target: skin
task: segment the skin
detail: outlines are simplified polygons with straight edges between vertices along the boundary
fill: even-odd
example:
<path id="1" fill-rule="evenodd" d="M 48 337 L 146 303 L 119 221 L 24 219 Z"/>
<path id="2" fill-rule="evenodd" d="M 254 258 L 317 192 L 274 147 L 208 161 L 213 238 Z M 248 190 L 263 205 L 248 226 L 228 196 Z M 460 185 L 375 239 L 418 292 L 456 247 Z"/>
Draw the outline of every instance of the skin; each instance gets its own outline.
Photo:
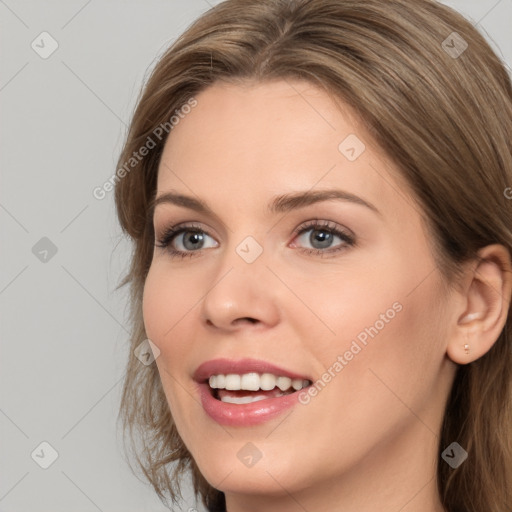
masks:
<path id="1" fill-rule="evenodd" d="M 144 290 L 143 311 L 147 335 L 161 351 L 156 361 L 166 397 L 180 435 L 208 482 L 226 494 L 228 512 L 268 511 L 419 512 L 443 511 L 435 482 L 439 435 L 446 400 L 458 366 L 482 357 L 498 338 L 506 319 L 511 290 L 509 253 L 499 244 L 482 249 L 483 262 L 467 264 L 459 288 L 447 291 L 434 259 L 420 209 L 399 177 L 393 164 L 372 141 L 348 106 L 334 103 L 325 92 L 303 81 L 212 85 L 196 97 L 198 104 L 173 130 L 166 143 L 158 174 L 157 197 L 170 190 L 204 200 L 214 212 L 214 217 L 174 204 L 158 204 L 153 219 L 157 241 L 169 226 L 192 222 L 205 231 L 203 249 L 182 245 L 187 234 L 175 237 L 173 248 L 192 253 L 192 257 L 172 257 L 168 249 L 156 247 Z M 366 327 L 372 326 L 396 301 L 403 307 L 307 405 L 298 405 L 265 424 L 249 427 L 222 427 L 204 413 L 192 374 L 201 363 L 218 357 L 263 359 L 318 380 Z M 269 213 L 267 205 L 275 195 L 336 188 L 346 190 L 373 204 L 380 214 L 353 202 L 329 200 L 284 213 Z M 357 242 L 351 247 L 335 236 L 325 249 L 313 238 L 314 228 L 297 237 L 295 230 L 315 218 L 354 233 Z M 355 134 L 367 147 L 355 161 L 349 161 L 337 146 L 350 134 Z M 252 236 L 264 250 L 254 262 L 246 263 L 235 250 L 247 236 Z M 263 455 L 250 469 L 240 462 L 236 453 L 251 441 Z M 463 350 L 469 339 L 470 355 Z M 326 254 L 306 252 L 314 248 Z"/>

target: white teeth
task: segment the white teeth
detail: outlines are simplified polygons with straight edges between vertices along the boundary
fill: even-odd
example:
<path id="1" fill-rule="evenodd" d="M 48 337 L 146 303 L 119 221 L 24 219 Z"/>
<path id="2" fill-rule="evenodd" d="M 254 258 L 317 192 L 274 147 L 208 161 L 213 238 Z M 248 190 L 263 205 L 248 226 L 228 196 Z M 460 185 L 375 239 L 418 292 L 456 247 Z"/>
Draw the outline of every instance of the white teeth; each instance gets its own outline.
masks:
<path id="1" fill-rule="evenodd" d="M 225 388 L 226 379 L 224 375 L 221 374 L 216 376 L 216 387 L 221 388 Z"/>
<path id="2" fill-rule="evenodd" d="M 235 397 L 225 396 L 221 398 L 221 401 L 226 403 L 239 404 L 245 404 L 254 402 L 267 399 L 269 397 L 267 397 L 263 395 L 255 395 L 257 396 Z"/>
<path id="3" fill-rule="evenodd" d="M 240 375 L 234 374 L 222 375 L 224 374 L 212 375 L 209 379 L 209 384 L 212 389 L 241 390 L 256 391 L 260 390 L 267 391 L 274 389 L 276 386 L 283 392 L 293 388 L 296 392 L 312 383 L 309 380 L 297 378 L 293 379 L 283 376 L 278 376 L 268 373 L 260 374 L 253 372 Z M 251 397 L 252 400 L 257 397 Z"/>
<path id="4" fill-rule="evenodd" d="M 250 373 L 242 375 L 241 380 L 241 389 L 248 390 L 256 391 L 259 390 L 260 380 L 259 375 L 256 373 Z"/>
<path id="5" fill-rule="evenodd" d="M 292 384 L 292 380 L 288 377 L 278 377 L 277 381 L 277 385 L 281 391 L 285 391 L 290 388 Z"/>
<path id="6" fill-rule="evenodd" d="M 292 387 L 297 391 L 301 389 L 303 389 L 301 388 L 306 386 L 304 385 L 303 387 L 303 383 L 304 381 L 302 379 L 293 379 L 292 382 Z M 218 380 L 217 381 L 218 383 Z"/>
<path id="7" fill-rule="evenodd" d="M 240 390 L 241 388 L 241 379 L 240 375 L 233 374 L 229 374 L 225 376 L 225 389 L 230 390 Z"/>
<path id="8" fill-rule="evenodd" d="M 271 390 L 276 386 L 276 377 L 273 375 L 268 373 L 264 373 L 264 374 L 260 376 L 260 384 L 259 384 L 261 389 L 266 391 Z"/>

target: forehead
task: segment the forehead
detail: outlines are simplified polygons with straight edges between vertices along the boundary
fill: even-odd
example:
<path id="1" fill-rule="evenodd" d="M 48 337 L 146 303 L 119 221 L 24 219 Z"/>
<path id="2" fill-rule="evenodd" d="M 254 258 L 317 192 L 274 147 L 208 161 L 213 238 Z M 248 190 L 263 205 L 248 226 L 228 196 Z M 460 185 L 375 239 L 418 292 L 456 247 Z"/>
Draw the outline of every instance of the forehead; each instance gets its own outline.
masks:
<path id="1" fill-rule="evenodd" d="M 197 104 L 174 128 L 167 139 L 158 174 L 158 193 L 171 189 L 208 198 L 225 205 L 227 201 L 248 205 L 253 202 L 260 202 L 263 196 L 315 188 L 341 188 L 365 197 L 373 203 L 382 205 L 381 211 L 392 205 L 396 211 L 398 196 L 407 195 L 395 181 L 396 170 L 388 158 L 369 137 L 358 118 L 350 108 L 341 102 L 333 100 L 325 91 L 307 82 L 299 81 L 275 81 L 273 82 L 238 84 L 215 83 L 196 96 Z"/>

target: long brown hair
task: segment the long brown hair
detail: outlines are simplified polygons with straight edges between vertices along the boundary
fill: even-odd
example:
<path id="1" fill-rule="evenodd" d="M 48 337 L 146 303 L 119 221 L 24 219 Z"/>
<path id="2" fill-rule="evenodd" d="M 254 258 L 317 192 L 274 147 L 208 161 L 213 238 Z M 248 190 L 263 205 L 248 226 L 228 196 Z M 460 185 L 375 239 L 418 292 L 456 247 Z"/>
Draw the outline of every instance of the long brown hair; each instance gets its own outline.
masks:
<path id="1" fill-rule="evenodd" d="M 161 57 L 140 94 L 116 173 L 115 201 L 120 225 L 133 242 L 131 265 L 121 285 L 130 284 L 132 335 L 119 417 L 130 438 L 136 461 L 162 501 L 180 497 L 180 477 L 190 468 L 196 493 L 210 510 L 225 511 L 224 495 L 206 482 L 176 430 L 155 365 L 143 366 L 132 352 L 146 338 L 141 305 L 143 287 L 153 254 L 154 232 L 147 210 L 156 193 L 157 171 L 163 147 L 185 107 L 201 91 L 218 80 L 232 81 L 306 79 L 352 107 L 376 142 L 394 162 L 421 207 L 430 231 L 438 265 L 450 287 L 464 262 L 476 257 L 478 248 L 498 242 L 512 252 L 512 203 L 505 192 L 512 183 L 512 85 L 506 68 L 477 29 L 457 12 L 432 0 L 227 0 L 203 14 Z M 459 366 L 447 405 L 439 441 L 439 454 L 455 440 L 470 454 L 467 460 L 455 470 L 441 460 L 436 473 L 441 499 L 448 512 L 501 512 L 512 510 L 512 351 L 511 324 L 509 320 L 490 352 L 471 364 Z M 151 149 L 138 161 L 129 160 L 145 146 Z"/>

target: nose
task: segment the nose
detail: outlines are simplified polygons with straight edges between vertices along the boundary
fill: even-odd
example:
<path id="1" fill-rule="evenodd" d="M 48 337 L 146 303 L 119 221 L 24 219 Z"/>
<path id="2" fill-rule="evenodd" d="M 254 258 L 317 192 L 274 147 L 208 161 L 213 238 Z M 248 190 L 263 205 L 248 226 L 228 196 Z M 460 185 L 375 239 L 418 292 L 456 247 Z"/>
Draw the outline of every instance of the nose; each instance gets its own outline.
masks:
<path id="1" fill-rule="evenodd" d="M 273 273 L 269 271 L 261 256 L 257 261 L 250 263 L 244 262 L 236 253 L 231 257 L 227 258 L 223 263 L 222 268 L 216 276 L 205 296 L 201 306 L 201 314 L 203 322 L 209 328 L 225 331 L 234 331 L 250 326 L 261 328 L 275 326 L 279 321 L 280 314 L 278 305 L 277 288 L 277 281 Z"/>

